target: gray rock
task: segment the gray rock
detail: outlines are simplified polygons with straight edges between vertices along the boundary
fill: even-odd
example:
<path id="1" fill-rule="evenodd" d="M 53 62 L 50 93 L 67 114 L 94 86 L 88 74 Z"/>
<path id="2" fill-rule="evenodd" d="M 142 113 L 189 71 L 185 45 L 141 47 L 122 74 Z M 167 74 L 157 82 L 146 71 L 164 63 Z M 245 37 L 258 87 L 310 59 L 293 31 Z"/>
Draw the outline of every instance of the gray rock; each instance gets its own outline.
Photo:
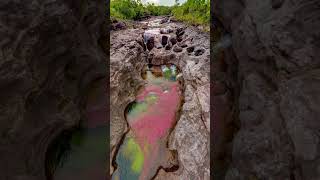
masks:
<path id="1" fill-rule="evenodd" d="M 232 161 L 227 172 L 226 179 L 249 179 L 254 176 L 258 179 L 308 179 L 313 180 L 320 179 L 319 166 L 319 138 L 317 134 L 319 127 L 318 118 L 320 114 L 318 106 L 320 102 L 319 95 L 315 90 L 318 89 L 319 69 L 320 61 L 318 60 L 320 49 L 318 41 L 320 24 L 319 16 L 320 10 L 313 7 L 318 7 L 320 2 L 315 0 L 297 2 L 277 0 L 263 1 L 253 0 L 245 1 L 227 0 L 222 2 L 214 2 L 214 11 L 225 29 L 232 34 L 232 47 L 228 53 L 236 55 L 227 59 L 228 72 L 237 72 L 231 69 L 231 64 L 238 64 L 238 80 L 237 84 L 241 87 L 239 96 L 240 128 L 233 141 Z M 232 80 L 232 74 L 226 74 Z"/>
<path id="2" fill-rule="evenodd" d="M 150 51 L 147 59 L 147 52 L 144 52 L 142 47 L 138 46 L 130 51 L 127 46 L 121 46 L 122 43 L 128 43 L 128 41 L 133 41 L 133 38 L 144 32 L 139 29 L 128 29 L 121 32 L 113 32 L 111 35 L 111 79 L 112 90 L 111 97 L 111 109 L 113 109 L 111 123 L 111 139 L 113 151 L 110 157 L 115 157 L 114 150 L 127 127 L 123 115 L 125 108 L 125 104 L 134 100 L 135 93 L 143 82 L 141 76 L 141 65 L 148 63 L 157 65 L 174 63 L 181 71 L 181 75 L 178 79 L 185 84 L 186 88 L 184 92 L 184 104 L 181 111 L 181 115 L 168 140 L 168 149 L 177 153 L 174 160 L 179 165 L 171 172 L 167 172 L 162 169 L 155 175 L 155 179 L 167 179 L 178 180 L 183 179 L 187 180 L 189 179 L 210 180 L 210 166 L 209 137 L 210 127 L 209 100 L 210 96 L 209 91 L 210 86 L 209 77 L 210 66 L 208 66 L 210 50 L 206 50 L 202 56 L 189 56 L 188 52 L 184 51 L 176 44 L 174 45 L 182 50 L 178 53 L 166 50 L 166 48 L 173 48 L 170 39 L 165 48 L 158 49 L 154 48 Z M 193 43 L 206 49 L 210 48 L 209 35 L 206 33 L 202 33 L 193 27 L 185 28 L 185 33 L 195 39 Z M 170 25 L 178 25 L 174 23 Z"/>
<path id="3" fill-rule="evenodd" d="M 194 51 L 194 55 L 197 56 L 201 56 L 203 53 L 204 55 L 205 49 L 196 47 Z"/>
<path id="4" fill-rule="evenodd" d="M 154 38 L 153 36 L 149 38 L 146 43 L 146 46 L 149 51 L 153 49 L 155 46 L 155 36 Z"/>
<path id="5" fill-rule="evenodd" d="M 192 53 L 193 52 L 195 47 L 193 46 L 191 46 L 186 49 L 188 53 Z"/>
<path id="6" fill-rule="evenodd" d="M 113 24 L 112 24 L 111 28 L 112 26 L 112 30 L 122 30 L 127 28 L 125 23 L 123 22 L 117 22 Z"/>
<path id="7" fill-rule="evenodd" d="M 182 52 L 183 49 L 177 45 L 176 45 L 174 46 L 173 47 L 173 51 L 176 52 Z"/>
<path id="8" fill-rule="evenodd" d="M 161 34 L 168 34 L 173 32 L 174 31 L 170 28 L 161 28 L 160 31 Z"/>
<path id="9" fill-rule="evenodd" d="M 47 179 L 45 175 L 45 163 L 46 153 L 50 144 L 64 131 L 78 126 L 81 121 L 88 121 L 93 114 L 100 118 L 102 123 L 106 123 L 107 116 L 105 112 L 107 99 L 105 92 L 107 70 L 106 61 L 107 57 L 105 51 L 110 43 L 99 40 L 105 39 L 107 28 L 103 26 L 105 22 L 105 1 L 58 1 L 0 1 L 2 18 L 0 19 L 1 31 L 0 82 L 1 94 L 0 121 L 0 179 L 21 180 L 42 180 Z"/>
<path id="10" fill-rule="evenodd" d="M 184 48 L 188 47 L 188 45 L 184 42 L 182 43 L 178 43 L 178 46 Z"/>
<path id="11" fill-rule="evenodd" d="M 175 45 L 177 42 L 177 41 L 176 37 L 172 36 L 170 36 L 169 41 L 173 44 L 171 45 Z"/>
<path id="12" fill-rule="evenodd" d="M 165 47 L 166 50 L 171 50 L 172 46 L 171 42 L 169 42 Z"/>
<path id="13" fill-rule="evenodd" d="M 114 155 L 116 148 L 116 146 L 120 141 L 123 135 L 127 130 L 127 124 L 125 119 L 123 115 L 128 104 L 135 100 L 135 96 L 137 91 L 144 83 L 141 77 L 141 71 L 143 67 L 146 63 L 146 56 L 145 52 L 141 46 L 135 41 L 135 37 L 143 32 L 140 30 L 127 30 L 123 32 L 116 31 L 111 33 L 111 42 L 110 53 L 112 54 L 110 57 L 110 107 L 111 119 L 110 123 L 111 127 L 110 138 L 110 143 L 111 161 L 114 157 Z M 132 43 L 136 44 L 136 48 L 132 49 L 126 46 L 120 46 L 124 43 L 127 44 Z M 110 163 L 110 168 L 113 169 L 113 167 Z"/>

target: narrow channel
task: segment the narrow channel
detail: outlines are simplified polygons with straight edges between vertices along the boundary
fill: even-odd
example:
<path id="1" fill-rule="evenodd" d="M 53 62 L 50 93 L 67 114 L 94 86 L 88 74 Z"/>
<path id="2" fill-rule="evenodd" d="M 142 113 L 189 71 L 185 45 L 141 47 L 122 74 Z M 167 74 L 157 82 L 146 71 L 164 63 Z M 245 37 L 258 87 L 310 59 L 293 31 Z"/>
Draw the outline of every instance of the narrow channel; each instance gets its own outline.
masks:
<path id="1" fill-rule="evenodd" d="M 126 118 L 130 129 L 125 138 L 123 143 L 120 148 L 116 158 L 117 168 L 112 177 L 113 180 L 149 180 L 154 176 L 159 168 L 164 166 L 172 156 L 172 152 L 169 151 L 167 146 L 168 138 L 177 118 L 176 117 L 181 106 L 182 102 L 182 85 L 179 79 L 181 77 L 180 70 L 173 64 L 171 64 L 158 66 L 152 65 L 145 66 L 142 73 L 142 77 L 146 82 L 145 87 L 137 94 L 135 102 L 131 103 L 127 109 Z"/>

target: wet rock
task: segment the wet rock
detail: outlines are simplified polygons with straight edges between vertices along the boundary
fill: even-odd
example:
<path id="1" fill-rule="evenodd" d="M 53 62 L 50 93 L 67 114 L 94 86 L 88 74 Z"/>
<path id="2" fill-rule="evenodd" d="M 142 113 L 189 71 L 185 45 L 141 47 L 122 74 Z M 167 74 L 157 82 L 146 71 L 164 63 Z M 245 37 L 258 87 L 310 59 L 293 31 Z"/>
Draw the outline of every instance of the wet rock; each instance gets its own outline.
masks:
<path id="1" fill-rule="evenodd" d="M 176 45 L 174 46 L 173 47 L 173 51 L 176 52 L 182 52 L 183 49 L 177 45 Z"/>

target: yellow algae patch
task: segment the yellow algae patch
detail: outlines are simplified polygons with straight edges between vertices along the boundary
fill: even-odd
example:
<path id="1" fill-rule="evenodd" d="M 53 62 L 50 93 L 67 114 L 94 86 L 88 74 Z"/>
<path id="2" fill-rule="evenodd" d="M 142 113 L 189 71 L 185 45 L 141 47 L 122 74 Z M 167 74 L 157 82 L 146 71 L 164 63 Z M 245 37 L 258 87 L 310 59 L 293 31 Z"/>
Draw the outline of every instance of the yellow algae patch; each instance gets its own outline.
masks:
<path id="1" fill-rule="evenodd" d="M 132 139 L 134 138 L 128 138 L 126 146 L 123 152 L 126 157 L 131 160 L 131 168 L 133 172 L 138 173 L 142 170 L 143 167 L 144 157 L 143 153 L 139 145 Z"/>

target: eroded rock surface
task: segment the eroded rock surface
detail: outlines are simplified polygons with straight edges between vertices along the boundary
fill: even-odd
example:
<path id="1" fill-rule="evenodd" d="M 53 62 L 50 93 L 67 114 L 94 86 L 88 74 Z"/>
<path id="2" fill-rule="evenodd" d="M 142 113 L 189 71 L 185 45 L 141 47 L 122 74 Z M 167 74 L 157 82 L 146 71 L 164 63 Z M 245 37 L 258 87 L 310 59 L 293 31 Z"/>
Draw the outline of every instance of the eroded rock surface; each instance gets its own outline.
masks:
<path id="1" fill-rule="evenodd" d="M 238 83 L 240 88 L 239 101 L 239 111 L 240 129 L 234 138 L 232 150 L 232 160 L 225 179 L 302 179 L 315 180 L 320 178 L 319 168 L 320 164 L 319 133 L 319 123 L 318 118 L 320 114 L 319 104 L 320 102 L 319 85 L 320 46 L 319 41 L 320 29 L 320 2 L 316 0 L 304 1 L 263 1 L 253 0 L 245 1 L 227 0 L 225 1 L 214 2 L 214 12 L 227 30 L 232 34 L 232 48 L 229 54 L 236 54 L 227 65 L 232 61 L 238 63 Z"/>
<path id="2" fill-rule="evenodd" d="M 136 93 L 140 87 L 144 85 L 144 82 L 141 78 L 142 67 L 146 64 L 146 54 L 143 48 L 139 43 L 139 41 L 143 42 L 142 36 L 143 30 L 135 29 L 128 29 L 130 30 L 121 31 L 112 31 L 110 38 L 111 43 L 110 50 L 110 91 L 111 95 L 110 104 L 110 115 L 111 119 L 110 123 L 111 129 L 110 138 L 110 147 L 111 157 L 113 157 L 116 149 L 116 145 L 118 145 L 123 135 L 127 130 L 127 123 L 125 120 L 125 109 L 129 103 L 135 100 Z"/>
<path id="3" fill-rule="evenodd" d="M 0 121 L 0 179 L 17 180 L 46 180 L 45 169 L 45 162 L 47 147 L 62 131 L 78 125 L 81 120 L 86 121 L 87 117 L 86 112 L 87 96 L 90 96 L 93 83 L 105 92 L 106 62 L 107 57 L 98 42 L 104 35 L 102 24 L 105 22 L 105 1 L 65 1 L 61 0 L 49 1 L 25 0 L 27 1 L 1 1 L 0 34 L 1 38 L 0 73 L 1 94 Z M 99 116 L 106 120 L 105 107 L 103 106 Z M 100 95 L 100 100 L 107 101 L 105 93 Z"/>
<path id="4" fill-rule="evenodd" d="M 143 35 L 144 31 L 140 29 L 130 29 L 111 33 L 111 41 L 112 45 L 111 50 L 111 82 L 113 87 L 112 92 L 111 108 L 120 112 L 113 112 L 111 129 L 112 135 L 113 151 L 118 144 L 122 135 L 126 131 L 127 125 L 124 118 L 124 113 L 127 103 L 134 100 L 134 95 L 141 80 L 141 64 L 151 63 L 155 65 L 174 64 L 180 69 L 182 74 L 184 87 L 184 101 L 179 118 L 168 140 L 168 148 L 172 151 L 176 151 L 179 168 L 175 169 L 160 169 L 154 178 L 157 179 L 195 179 L 202 180 L 209 179 L 210 170 L 209 137 L 210 130 L 209 103 L 209 94 L 210 90 L 209 77 L 210 65 L 209 52 L 209 34 L 201 32 L 197 29 L 193 27 L 188 27 L 179 23 L 162 23 L 161 27 L 173 29 L 173 32 L 169 31 L 164 34 L 168 37 L 167 41 L 160 38 L 164 35 L 159 32 L 152 43 L 159 42 L 159 49 L 151 45 L 147 53 L 139 43 L 136 42 L 136 37 L 140 39 Z M 180 42 L 186 42 L 186 46 L 180 47 L 182 51 L 177 53 L 171 48 L 166 48 L 170 42 L 177 43 L 177 35 Z M 187 47 L 192 46 L 203 49 L 203 54 L 197 54 L 187 51 Z M 132 79 L 134 86 L 129 87 L 128 79 Z M 127 44 L 137 44 L 130 50 Z M 153 26 L 160 26 L 157 20 L 156 23 L 149 23 Z M 131 71 L 125 71 L 125 69 L 130 67 Z"/>

